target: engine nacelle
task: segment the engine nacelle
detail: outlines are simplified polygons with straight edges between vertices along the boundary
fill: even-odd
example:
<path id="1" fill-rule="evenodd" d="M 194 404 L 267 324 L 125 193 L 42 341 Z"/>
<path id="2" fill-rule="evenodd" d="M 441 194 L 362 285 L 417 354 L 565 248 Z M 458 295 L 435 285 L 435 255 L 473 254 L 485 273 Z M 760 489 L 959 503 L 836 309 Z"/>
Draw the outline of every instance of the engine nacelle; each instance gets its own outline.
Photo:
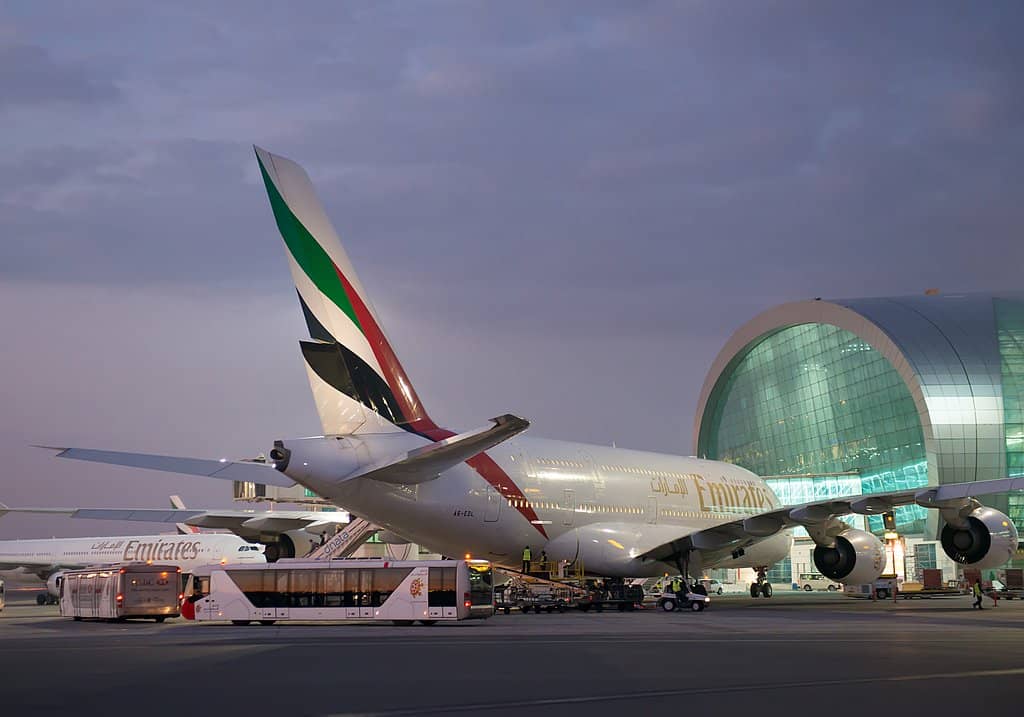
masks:
<path id="1" fill-rule="evenodd" d="M 289 558 L 304 557 L 315 547 L 319 545 L 319 537 L 301 529 L 281 533 L 276 540 L 261 540 L 265 546 L 264 553 L 267 562 L 274 562 L 283 558 Z"/>
<path id="2" fill-rule="evenodd" d="M 885 566 L 885 557 L 883 545 L 877 537 L 868 532 L 852 528 L 844 531 L 835 537 L 835 546 L 831 548 L 818 545 L 814 548 L 813 555 L 814 564 L 823 575 L 838 582 L 854 584 L 862 584 L 873 583 L 881 574 Z"/>
<path id="3" fill-rule="evenodd" d="M 941 533 L 941 542 L 944 552 L 957 563 L 981 569 L 992 568 L 1002 565 L 1011 559 L 1018 546 L 1018 532 L 1013 522 L 1004 514 L 992 508 L 986 507 L 978 507 L 966 518 L 967 524 L 964 528 L 957 528 L 949 524 L 945 525 Z"/>
<path id="4" fill-rule="evenodd" d="M 57 571 L 48 576 L 46 583 L 46 587 L 48 594 L 55 597 L 59 595 L 60 585 L 65 571 Z"/>

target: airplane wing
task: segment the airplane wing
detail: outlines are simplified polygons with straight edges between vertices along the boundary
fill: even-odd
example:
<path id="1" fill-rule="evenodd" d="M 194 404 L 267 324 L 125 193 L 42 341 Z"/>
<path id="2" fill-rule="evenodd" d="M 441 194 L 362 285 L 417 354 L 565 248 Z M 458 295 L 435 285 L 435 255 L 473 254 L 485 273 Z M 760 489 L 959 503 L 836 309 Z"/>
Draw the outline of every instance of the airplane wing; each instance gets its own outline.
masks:
<path id="1" fill-rule="evenodd" d="M 84 519 L 128 521 L 163 523 L 181 523 L 199 528 L 228 530 L 240 535 L 260 533 L 275 533 L 301 529 L 314 529 L 337 524 L 347 524 L 350 519 L 346 511 L 302 511 L 284 510 L 262 511 L 182 509 L 118 509 L 74 508 L 12 508 L 0 506 L 0 516 L 8 513 L 55 514 Z"/>
<path id="2" fill-rule="evenodd" d="M 358 478 L 369 478 L 387 483 L 412 484 L 426 482 L 437 478 L 439 474 L 468 460 L 527 429 L 530 422 L 509 413 L 490 420 L 493 425 L 459 434 L 368 466 L 346 477 L 346 482 Z"/>
<path id="3" fill-rule="evenodd" d="M 256 462 L 202 459 L 89 449 L 47 446 L 35 446 L 41 448 L 58 451 L 57 457 L 160 471 L 285 487 L 292 487 L 295 483 L 277 470 L 270 464 Z"/>
<path id="4" fill-rule="evenodd" d="M 645 550 L 641 556 L 646 559 L 665 560 L 678 553 L 680 541 L 684 541 L 692 548 L 709 551 L 749 545 L 759 539 L 769 537 L 783 529 L 801 526 L 811 528 L 829 523 L 833 519 L 849 514 L 878 515 L 888 512 L 898 506 L 914 504 L 933 509 L 954 509 L 966 504 L 973 497 L 1024 489 L 1024 477 L 924 487 L 894 492 L 840 497 L 798 505 L 782 507 L 762 513 L 743 517 L 708 529 L 678 535 L 673 541 L 666 541 Z"/>

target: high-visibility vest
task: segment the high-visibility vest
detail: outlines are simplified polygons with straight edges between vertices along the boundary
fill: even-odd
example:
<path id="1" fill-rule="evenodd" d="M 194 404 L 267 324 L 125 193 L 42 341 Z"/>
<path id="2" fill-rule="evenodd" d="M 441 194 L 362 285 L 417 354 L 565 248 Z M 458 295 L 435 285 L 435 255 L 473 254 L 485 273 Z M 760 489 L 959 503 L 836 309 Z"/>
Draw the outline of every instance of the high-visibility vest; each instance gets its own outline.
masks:
<path id="1" fill-rule="evenodd" d="M 527 561 L 531 560 L 532 555 L 531 551 L 529 547 L 528 547 L 523 550 L 522 557 L 523 561 Z"/>
<path id="2" fill-rule="evenodd" d="M 678 580 L 673 580 L 671 584 L 672 593 L 677 594 L 681 592 L 681 582 Z"/>

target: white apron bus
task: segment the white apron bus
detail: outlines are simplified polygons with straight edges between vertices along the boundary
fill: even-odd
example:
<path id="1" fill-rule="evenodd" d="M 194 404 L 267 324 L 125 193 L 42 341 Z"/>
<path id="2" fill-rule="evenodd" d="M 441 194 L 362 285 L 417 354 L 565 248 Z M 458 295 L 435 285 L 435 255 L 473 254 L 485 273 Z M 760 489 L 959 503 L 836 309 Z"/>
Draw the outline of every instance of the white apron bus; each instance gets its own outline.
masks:
<path id="1" fill-rule="evenodd" d="M 230 621 L 234 624 L 245 625 L 255 621 L 265 625 L 287 621 L 388 620 L 400 625 L 410 625 L 417 621 L 428 626 L 440 620 L 450 621 L 490 617 L 494 610 L 492 567 L 488 561 L 393 561 L 381 559 L 350 559 L 326 561 L 281 560 L 271 564 L 211 566 L 195 571 L 186 588 L 192 607 L 183 607 L 183 614 L 199 621 Z"/>
<path id="2" fill-rule="evenodd" d="M 59 583 L 60 615 L 80 620 L 84 618 L 114 620 L 123 620 L 131 618 L 151 618 L 161 623 L 168 617 L 178 617 L 181 594 L 181 569 L 175 565 L 135 563 L 67 571 L 62 574 Z"/>

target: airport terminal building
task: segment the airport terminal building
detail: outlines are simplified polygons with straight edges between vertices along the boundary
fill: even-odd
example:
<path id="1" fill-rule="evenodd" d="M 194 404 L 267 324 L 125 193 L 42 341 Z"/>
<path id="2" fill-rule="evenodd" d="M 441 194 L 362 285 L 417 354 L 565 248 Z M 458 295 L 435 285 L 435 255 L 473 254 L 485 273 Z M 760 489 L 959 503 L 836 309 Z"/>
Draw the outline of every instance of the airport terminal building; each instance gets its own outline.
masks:
<path id="1" fill-rule="evenodd" d="M 735 463 L 764 476 L 784 503 L 793 504 L 830 497 L 1024 475 L 1024 293 L 942 295 L 931 291 L 922 296 L 793 302 L 768 309 L 738 329 L 717 357 L 702 387 L 694 428 L 695 455 Z M 938 536 L 937 512 L 909 505 L 896 510 L 898 532 L 930 540 Z M 1001 496 L 985 501 L 1010 516 L 1024 535 L 1024 495 Z M 881 535 L 881 518 L 871 517 L 867 528 Z"/>

